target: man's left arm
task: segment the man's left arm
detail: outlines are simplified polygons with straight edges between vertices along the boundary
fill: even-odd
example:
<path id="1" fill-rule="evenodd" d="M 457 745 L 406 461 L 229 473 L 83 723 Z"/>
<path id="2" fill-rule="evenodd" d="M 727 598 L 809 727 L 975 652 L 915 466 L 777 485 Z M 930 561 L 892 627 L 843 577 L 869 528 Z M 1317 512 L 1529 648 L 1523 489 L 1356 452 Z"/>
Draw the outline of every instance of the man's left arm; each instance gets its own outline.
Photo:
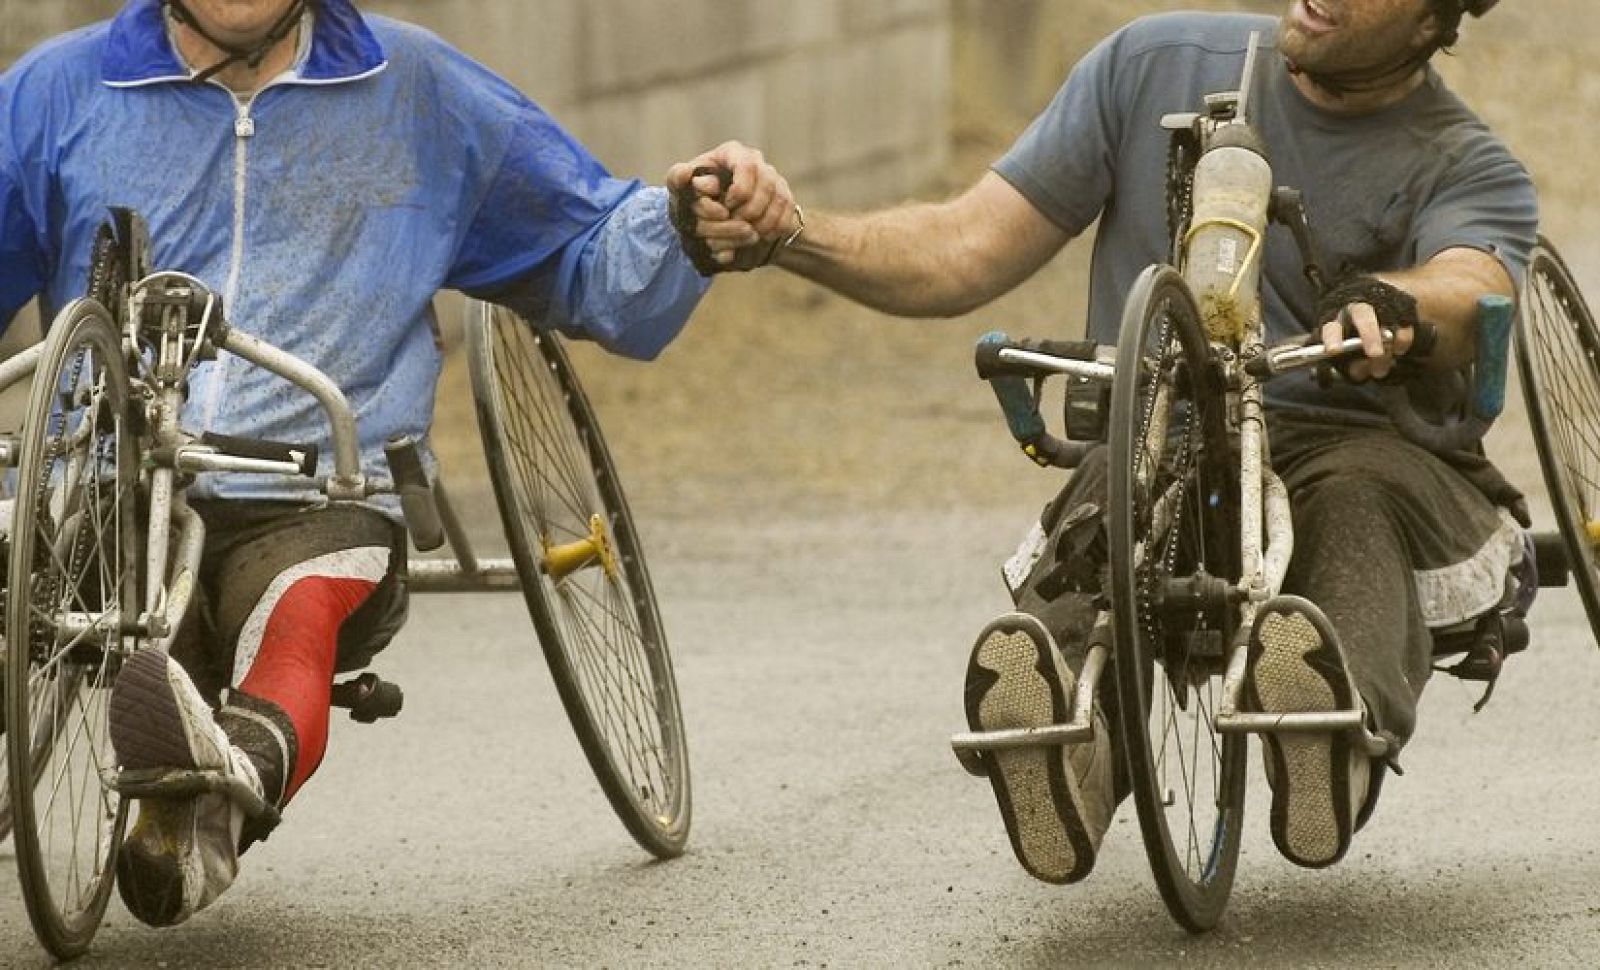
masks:
<path id="1" fill-rule="evenodd" d="M 1411 358 L 1428 369 L 1453 370 L 1472 362 L 1477 356 L 1475 324 L 1478 299 L 1486 295 L 1514 296 L 1537 236 L 1538 202 L 1532 180 L 1524 166 L 1485 128 L 1456 131 L 1448 164 L 1413 215 L 1411 242 L 1418 264 L 1410 269 L 1384 270 L 1335 285 L 1333 298 L 1325 296 L 1319 311 L 1322 340 L 1331 345 L 1352 330 L 1360 335 L 1368 359 L 1352 364 L 1348 373 L 1355 379 L 1387 376 L 1397 357 L 1412 351 L 1418 321 L 1434 326 L 1437 339 L 1425 359 Z M 1397 332 L 1392 356 L 1383 346 L 1380 331 L 1386 327 Z"/>
<path id="2" fill-rule="evenodd" d="M 1513 296 L 1514 286 L 1510 274 L 1498 258 L 1475 248 L 1453 247 L 1440 252 L 1423 265 L 1407 270 L 1373 274 L 1372 279 L 1393 287 L 1416 302 L 1414 320 L 1434 326 L 1436 336 L 1430 352 L 1421 363 L 1430 369 L 1455 370 L 1473 361 L 1476 355 L 1475 323 L 1479 298 L 1486 295 Z M 1406 355 L 1412 348 L 1416 331 L 1412 328 L 1399 328 L 1392 349 L 1384 349 L 1379 308 L 1364 300 L 1346 305 L 1346 316 L 1361 339 L 1368 359 L 1351 365 L 1351 377 L 1357 380 L 1385 377 L 1394 366 L 1395 358 Z M 1336 319 L 1324 322 L 1321 337 L 1330 348 L 1344 339 L 1347 329 L 1343 321 Z"/>
<path id="3" fill-rule="evenodd" d="M 471 121 L 450 134 L 466 143 L 460 164 L 447 177 L 462 188 L 462 234 L 443 286 L 513 308 L 538 325 L 597 342 L 611 352 L 639 359 L 653 359 L 680 332 L 707 285 L 685 254 L 669 218 L 666 191 L 611 177 L 602 164 L 555 120 L 503 80 L 464 58 L 448 55 L 435 64 L 444 77 L 438 85 L 455 110 L 441 114 Z"/>
<path id="4" fill-rule="evenodd" d="M 551 326 L 591 338 L 616 353 L 639 360 L 654 359 L 680 332 L 711 282 L 694 269 L 670 220 L 666 189 L 654 187 L 637 190 L 620 203 L 596 230 L 577 247 L 566 287 L 552 300 L 548 321 Z"/>

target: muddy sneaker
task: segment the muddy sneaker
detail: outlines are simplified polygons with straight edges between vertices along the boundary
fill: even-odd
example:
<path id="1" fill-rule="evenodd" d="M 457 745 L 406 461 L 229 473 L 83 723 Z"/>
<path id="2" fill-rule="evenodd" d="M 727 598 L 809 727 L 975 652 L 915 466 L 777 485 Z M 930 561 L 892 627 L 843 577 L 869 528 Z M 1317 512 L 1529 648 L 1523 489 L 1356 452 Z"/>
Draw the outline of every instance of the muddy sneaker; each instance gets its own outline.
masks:
<path id="1" fill-rule="evenodd" d="M 1114 807 L 1110 737 L 1104 720 L 1097 715 L 1093 741 L 1056 747 L 1018 748 L 985 752 L 988 774 L 1017 860 L 1035 877 L 1054 884 L 1079 881 L 1090 873 Z M 1067 723 L 1075 681 L 1043 623 L 1028 614 L 1012 613 L 996 618 L 980 633 L 971 655 L 966 679 L 965 704 L 969 726 L 975 733 Z"/>
<path id="2" fill-rule="evenodd" d="M 151 926 L 171 926 L 182 922 L 217 898 L 232 882 L 238 871 L 238 845 L 245 812 L 224 794 L 210 794 L 188 798 L 140 798 L 138 819 L 121 847 L 116 877 L 124 903 L 134 916 Z M 111 740 L 121 769 L 132 770 L 171 768 L 221 771 L 244 779 L 258 796 L 262 785 L 256 768 L 242 751 L 233 746 L 183 668 L 160 650 L 146 649 L 126 660 L 113 687 L 108 713 Z"/>
<path id="3" fill-rule="evenodd" d="M 1339 861 L 1348 849 L 1358 808 L 1364 803 L 1369 780 L 1368 760 L 1348 731 L 1317 733 L 1263 733 L 1267 775 L 1273 794 L 1269 823 L 1273 838 L 1282 855 L 1299 866 L 1321 868 Z M 1250 639 L 1250 672 L 1247 701 L 1255 710 L 1267 713 L 1331 712 L 1354 709 L 1359 703 L 1336 636 L 1329 621 L 1312 602 L 1295 596 L 1278 596 L 1265 604 L 1255 622 Z"/>

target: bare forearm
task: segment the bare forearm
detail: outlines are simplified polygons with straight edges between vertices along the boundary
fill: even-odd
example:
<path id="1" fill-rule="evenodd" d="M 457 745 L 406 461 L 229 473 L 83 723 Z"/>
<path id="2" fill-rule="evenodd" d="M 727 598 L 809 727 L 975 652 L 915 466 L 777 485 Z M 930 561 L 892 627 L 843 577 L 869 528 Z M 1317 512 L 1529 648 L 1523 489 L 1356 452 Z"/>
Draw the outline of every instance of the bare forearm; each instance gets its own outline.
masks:
<path id="1" fill-rule="evenodd" d="M 962 195 L 943 203 L 910 205 L 859 215 L 820 213 L 808 216 L 804 233 L 777 258 L 780 266 L 870 306 L 897 315 L 926 317 L 953 316 L 969 312 L 1015 287 L 1051 258 L 1070 239 L 998 175 L 990 173 Z"/>
<path id="2" fill-rule="evenodd" d="M 1513 295 L 1511 278 L 1497 259 L 1482 252 L 1463 248 L 1447 250 L 1423 265 L 1410 270 L 1380 274 L 1380 278 L 1403 289 L 1418 301 L 1418 320 L 1434 324 L 1438 331 L 1438 341 L 1428 361 L 1429 366 L 1438 369 L 1455 369 L 1473 361 L 1476 354 L 1476 324 L 1478 299 L 1486 295 Z"/>
<path id="3" fill-rule="evenodd" d="M 757 150 L 733 141 L 670 169 L 665 182 L 675 199 L 691 189 L 691 202 L 674 204 L 681 230 L 690 246 L 703 245 L 722 268 L 748 270 L 772 260 L 779 266 L 876 309 L 903 316 L 955 316 L 977 308 L 1019 284 L 1058 252 L 1071 237 L 1002 177 L 991 171 L 958 197 L 942 203 L 908 205 L 859 215 L 813 210 L 803 217 L 786 182 Z M 731 176 L 721 187 L 712 173 L 720 169 Z"/>
<path id="4" fill-rule="evenodd" d="M 808 213 L 805 234 L 778 257 L 779 266 L 862 303 L 891 314 L 920 317 L 954 316 L 970 311 L 1015 285 L 1015 280 L 995 279 L 983 271 L 985 262 L 960 219 L 955 217 L 948 204 L 919 204 L 864 214 Z"/>

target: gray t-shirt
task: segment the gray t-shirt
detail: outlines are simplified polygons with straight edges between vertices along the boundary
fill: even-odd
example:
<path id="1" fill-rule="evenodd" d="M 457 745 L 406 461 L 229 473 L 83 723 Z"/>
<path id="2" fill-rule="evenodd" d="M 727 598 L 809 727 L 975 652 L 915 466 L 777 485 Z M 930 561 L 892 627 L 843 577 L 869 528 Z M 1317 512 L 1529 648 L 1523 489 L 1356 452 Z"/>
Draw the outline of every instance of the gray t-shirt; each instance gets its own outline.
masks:
<path id="1" fill-rule="evenodd" d="M 1450 247 L 1470 247 L 1496 255 L 1520 284 L 1537 228 L 1537 199 L 1526 169 L 1430 68 L 1425 83 L 1399 103 L 1365 116 L 1338 116 L 1315 107 L 1296 90 L 1276 49 L 1278 21 L 1265 16 L 1179 13 L 1139 19 L 1102 42 L 1076 66 L 1056 98 L 994 168 L 1046 216 L 1075 236 L 1100 218 L 1093 260 L 1088 333 L 1097 341 L 1114 342 L 1126 295 L 1141 270 L 1169 259 L 1165 186 L 1169 134 L 1158 125 L 1163 114 L 1198 110 L 1204 95 L 1237 88 L 1251 31 L 1263 37 L 1252 116 L 1267 145 L 1276 184 L 1302 190 L 1324 269 L 1331 280 L 1352 271 L 1373 272 L 1414 267 Z M 1311 331 L 1315 293 L 1304 277 L 1300 252 L 1285 226 L 1269 229 L 1262 280 L 1262 303 L 1270 342 L 1289 340 Z M 1380 411 L 1368 389 L 1343 386 L 1322 390 L 1308 373 L 1273 380 L 1268 398 L 1299 410 Z"/>

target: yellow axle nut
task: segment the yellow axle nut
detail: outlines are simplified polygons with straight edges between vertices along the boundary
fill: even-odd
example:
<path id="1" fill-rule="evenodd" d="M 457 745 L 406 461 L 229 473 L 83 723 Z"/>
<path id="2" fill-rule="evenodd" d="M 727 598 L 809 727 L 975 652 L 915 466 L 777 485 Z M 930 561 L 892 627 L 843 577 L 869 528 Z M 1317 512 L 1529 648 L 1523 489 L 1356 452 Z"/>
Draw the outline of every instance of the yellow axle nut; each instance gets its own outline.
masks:
<path id="1" fill-rule="evenodd" d="M 545 573 L 558 582 L 576 571 L 598 565 L 605 570 L 608 577 L 614 578 L 617 574 L 616 560 L 601 515 L 593 514 L 589 521 L 590 533 L 588 537 L 568 543 L 552 544 L 547 539 L 543 542 L 544 556 L 542 567 Z"/>

